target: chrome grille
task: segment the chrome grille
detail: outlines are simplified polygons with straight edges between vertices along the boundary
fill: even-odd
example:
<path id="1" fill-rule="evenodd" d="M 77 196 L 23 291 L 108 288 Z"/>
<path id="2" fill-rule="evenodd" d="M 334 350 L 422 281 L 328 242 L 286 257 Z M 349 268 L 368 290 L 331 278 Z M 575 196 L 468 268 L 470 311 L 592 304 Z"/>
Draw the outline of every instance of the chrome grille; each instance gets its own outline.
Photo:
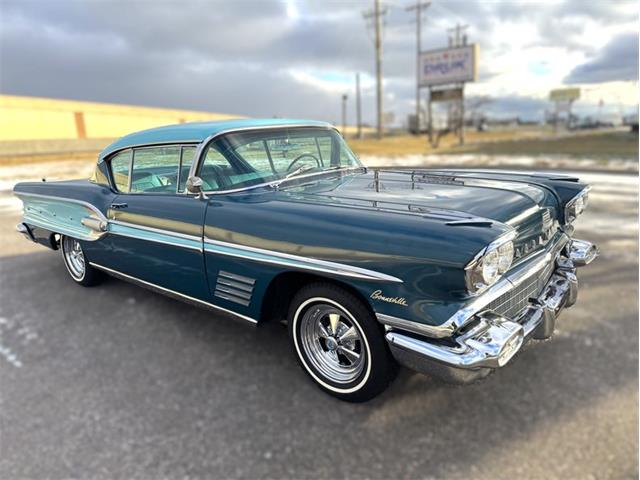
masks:
<path id="1" fill-rule="evenodd" d="M 551 277 L 554 269 L 555 261 L 550 261 L 541 271 L 531 276 L 515 287 L 511 290 L 502 295 L 487 305 L 487 309 L 511 319 L 517 318 L 520 313 L 527 307 L 530 298 L 537 298 Z"/>

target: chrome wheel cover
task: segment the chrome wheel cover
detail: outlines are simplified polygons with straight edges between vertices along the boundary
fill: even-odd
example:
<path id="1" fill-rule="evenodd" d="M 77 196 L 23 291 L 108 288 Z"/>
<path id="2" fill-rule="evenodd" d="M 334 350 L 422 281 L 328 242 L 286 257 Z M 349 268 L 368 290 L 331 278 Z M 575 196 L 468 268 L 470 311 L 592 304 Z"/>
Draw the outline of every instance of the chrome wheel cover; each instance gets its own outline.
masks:
<path id="1" fill-rule="evenodd" d="M 85 260 L 83 252 L 79 242 L 73 238 L 65 236 L 62 240 L 62 248 L 66 266 L 72 277 L 77 280 L 82 280 L 85 275 Z"/>
<path id="2" fill-rule="evenodd" d="M 359 328 L 346 312 L 338 307 L 331 304 L 319 302 L 311 305 L 303 312 L 299 320 L 299 328 L 300 342 L 306 357 L 315 370 L 328 380 L 340 384 L 348 384 L 353 382 L 360 376 L 368 361 L 364 344 Z"/>

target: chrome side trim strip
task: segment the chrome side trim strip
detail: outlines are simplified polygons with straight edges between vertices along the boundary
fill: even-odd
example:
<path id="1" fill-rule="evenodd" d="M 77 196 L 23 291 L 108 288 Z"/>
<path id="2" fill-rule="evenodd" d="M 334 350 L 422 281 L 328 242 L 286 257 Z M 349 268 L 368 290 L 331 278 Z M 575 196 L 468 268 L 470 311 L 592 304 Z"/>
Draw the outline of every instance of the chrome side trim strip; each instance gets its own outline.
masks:
<path id="1" fill-rule="evenodd" d="M 420 323 L 384 314 L 378 313 L 376 315 L 379 322 L 387 326 L 400 329 L 434 338 L 441 338 L 450 336 L 454 333 L 455 329 L 453 325 L 449 324 L 438 325 L 434 326 Z"/>
<path id="2" fill-rule="evenodd" d="M 141 236 L 129 233 L 113 231 L 111 231 L 108 233 L 115 235 L 139 240 L 148 241 L 165 245 L 192 250 L 199 252 L 203 251 L 201 247 L 194 246 L 181 244 L 174 242 L 165 240 L 157 239 L 159 238 L 141 237 Z"/>
<path id="3" fill-rule="evenodd" d="M 166 230 L 114 220 L 110 220 L 108 230 L 110 234 L 146 241 L 202 252 L 203 250 L 201 237 L 194 236 Z"/>
<path id="4" fill-rule="evenodd" d="M 134 223 L 126 222 L 119 220 L 113 220 L 113 219 L 108 222 L 112 224 L 138 229 L 161 234 L 173 236 L 190 240 L 195 241 L 202 241 L 201 236 L 198 236 L 186 234 L 169 230 L 166 230 Z"/>
<path id="5" fill-rule="evenodd" d="M 252 247 L 204 238 L 204 252 L 229 256 L 262 263 L 277 265 L 347 277 L 361 279 L 369 281 L 403 283 L 401 279 L 393 276 L 370 270 L 339 263 L 322 260 Z"/>
<path id="6" fill-rule="evenodd" d="M 98 208 L 91 204 L 87 202 L 70 198 L 42 194 L 38 194 L 26 192 L 18 192 L 14 191 L 13 193 L 19 197 L 32 197 L 39 198 L 48 199 L 79 204 L 93 211 L 97 215 L 99 219 L 106 222 L 108 220 L 104 215 Z"/>
<path id="7" fill-rule="evenodd" d="M 89 262 L 91 266 L 112 274 L 122 277 L 133 282 L 141 284 L 152 288 L 164 293 L 182 298 L 186 300 L 200 304 L 240 318 L 254 324 L 259 323 L 255 319 L 207 302 L 166 288 L 143 280 L 93 262 Z"/>
<path id="8" fill-rule="evenodd" d="M 85 232 L 78 230 L 74 230 L 70 228 L 53 223 L 47 222 L 42 221 L 25 216 L 23 217 L 24 223 L 35 227 L 39 227 L 49 231 L 53 233 L 57 233 L 83 240 L 90 241 L 94 241 L 98 239 L 87 235 Z"/>

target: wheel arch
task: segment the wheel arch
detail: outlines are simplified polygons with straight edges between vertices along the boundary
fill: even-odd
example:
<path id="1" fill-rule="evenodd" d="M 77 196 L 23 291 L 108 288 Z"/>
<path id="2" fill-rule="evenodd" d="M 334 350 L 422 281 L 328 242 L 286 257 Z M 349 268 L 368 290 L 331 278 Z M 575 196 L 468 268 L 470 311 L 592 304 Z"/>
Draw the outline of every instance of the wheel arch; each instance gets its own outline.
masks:
<path id="1" fill-rule="evenodd" d="M 354 286 L 346 282 L 330 277 L 305 272 L 295 271 L 289 271 L 280 273 L 271 279 L 265 291 L 260 311 L 260 323 L 275 320 L 281 320 L 286 318 L 290 303 L 290 301 L 299 290 L 305 286 L 314 283 L 327 283 L 341 288 L 350 293 L 360 300 L 372 314 L 376 315 L 371 304 L 365 296 Z M 281 301 L 284 297 L 288 300 L 285 302 Z"/>

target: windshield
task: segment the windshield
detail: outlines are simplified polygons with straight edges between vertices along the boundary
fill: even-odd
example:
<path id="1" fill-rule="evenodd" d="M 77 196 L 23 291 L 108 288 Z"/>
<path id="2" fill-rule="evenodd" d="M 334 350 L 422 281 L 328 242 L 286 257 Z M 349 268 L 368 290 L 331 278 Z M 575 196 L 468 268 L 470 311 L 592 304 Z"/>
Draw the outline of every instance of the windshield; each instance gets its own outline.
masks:
<path id="1" fill-rule="evenodd" d="M 339 134 L 334 129 L 320 128 L 298 127 L 272 130 L 252 131 L 226 134 L 215 140 L 207 147 L 204 160 L 199 172 L 205 191 L 213 191 L 234 189 L 272 182 L 278 182 L 286 179 L 318 172 L 363 166 Z"/>

